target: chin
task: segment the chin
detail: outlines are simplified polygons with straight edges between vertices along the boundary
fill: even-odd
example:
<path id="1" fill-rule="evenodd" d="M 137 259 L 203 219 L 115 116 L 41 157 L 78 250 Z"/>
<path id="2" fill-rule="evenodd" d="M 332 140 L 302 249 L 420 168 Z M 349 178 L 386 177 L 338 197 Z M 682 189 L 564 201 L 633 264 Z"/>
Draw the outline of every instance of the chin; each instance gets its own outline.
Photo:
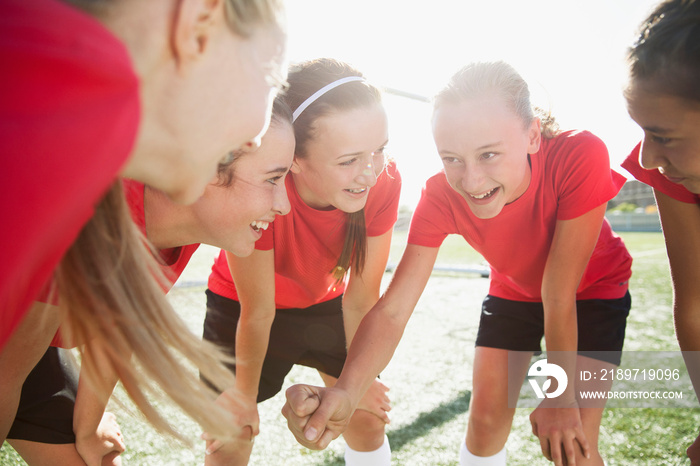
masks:
<path id="1" fill-rule="evenodd" d="M 232 247 L 225 249 L 233 254 L 238 257 L 248 257 L 254 252 L 255 248 L 255 242 L 248 244 L 242 244 L 232 245 Z"/>

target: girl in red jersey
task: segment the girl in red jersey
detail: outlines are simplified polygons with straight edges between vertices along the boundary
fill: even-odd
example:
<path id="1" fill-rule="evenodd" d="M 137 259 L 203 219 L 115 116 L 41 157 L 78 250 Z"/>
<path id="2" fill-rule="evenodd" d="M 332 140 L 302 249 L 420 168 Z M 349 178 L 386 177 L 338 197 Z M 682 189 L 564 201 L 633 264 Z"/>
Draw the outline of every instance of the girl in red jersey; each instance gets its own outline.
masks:
<path id="1" fill-rule="evenodd" d="M 644 130 L 644 141 L 635 148 L 622 165 L 639 180 L 653 187 L 669 258 L 674 295 L 674 318 L 677 337 L 696 392 L 700 394 L 700 325 L 700 296 L 698 289 L 700 270 L 697 265 L 700 258 L 700 211 L 697 206 L 700 202 L 700 2 L 696 0 L 669 0 L 658 5 L 641 27 L 639 38 L 629 51 L 630 79 L 625 94 L 630 115 Z M 686 450 L 693 466 L 700 466 L 700 437 Z"/>
<path id="2" fill-rule="evenodd" d="M 545 337 L 549 361 L 562 367 L 571 382 L 577 369 L 612 367 L 619 363 L 630 300 L 627 287 L 632 257 L 604 219 L 605 206 L 624 183 L 624 178 L 610 169 L 607 150 L 600 140 L 588 132 L 556 130 L 552 121 L 537 119 L 531 107 L 527 85 L 511 66 L 501 62 L 472 64 L 460 70 L 434 101 L 433 134 L 445 170 L 429 179 L 412 219 L 407 247 L 387 292 L 367 315 L 356 334 L 336 391 L 298 385 L 290 389 L 284 411 L 299 442 L 321 448 L 341 429 L 371 380 L 389 361 L 432 270 L 441 243 L 448 234 L 460 234 L 491 264 L 490 292 L 484 301 L 476 344 L 467 435 L 460 452 L 461 465 L 505 465 L 505 444 L 510 431 L 517 398 L 509 398 L 508 385 L 520 387 L 527 373 L 532 354 L 540 350 L 541 338 Z M 604 464 L 597 450 L 598 430 L 604 406 L 581 407 L 572 382 L 558 398 L 546 398 L 531 415 L 533 431 L 539 438 L 544 456 L 558 464 Z M 590 357 L 576 354 L 584 350 Z"/>
<path id="3" fill-rule="evenodd" d="M 393 226 L 396 220 L 400 190 L 400 177 L 393 162 L 385 166 L 384 148 L 388 141 L 387 122 L 379 91 L 367 83 L 358 71 L 343 63 L 328 59 L 320 59 L 292 67 L 288 78 L 290 86 L 284 97 L 294 111 L 296 144 L 295 158 L 286 184 L 291 206 L 290 214 L 260 226 L 267 229 L 252 255 L 246 258 L 238 258 L 222 251 L 210 275 L 204 338 L 229 349 L 236 358 L 236 384 L 221 395 L 247 402 L 236 414 L 251 430 L 251 441 L 260 429 L 256 403 L 270 398 L 281 389 L 285 376 L 296 363 L 318 369 L 325 384 L 333 385 L 344 364 L 347 344 L 352 341 L 357 325 L 379 297 L 381 281 L 387 263 Z M 390 408 L 385 386 L 377 380 L 353 417 L 345 436 L 347 447 L 345 456 L 347 465 L 390 465 L 390 450 L 384 430 Z M 207 464 L 246 464 L 253 443 L 246 451 L 238 451 L 226 445 L 207 458 Z M 210 451 L 218 450 L 218 443 L 210 446 Z"/>
<path id="4" fill-rule="evenodd" d="M 294 151 L 294 137 L 291 123 L 292 115 L 286 104 L 277 98 L 273 108 L 273 117 L 259 149 L 251 153 L 239 152 L 230 163 L 220 165 L 218 177 L 206 187 L 203 196 L 191 205 L 175 204 L 163 193 L 132 180 L 124 180 L 124 186 L 133 219 L 157 249 L 170 285 L 175 282 L 201 243 L 224 248 L 242 257 L 251 254 L 259 234 L 253 226 L 263 220 L 286 214 L 290 209 L 283 180 L 291 164 Z M 108 397 L 98 396 L 82 379 L 78 390 L 78 374 L 66 359 L 63 349 L 50 348 L 25 382 L 17 415 L 8 435 L 8 441 L 29 464 L 73 465 L 78 464 L 119 464 L 117 456 L 126 447 L 112 414 L 103 412 Z M 112 387 L 116 379 L 103 374 L 104 383 Z M 66 347 L 65 343 L 56 338 L 56 342 Z M 2 366 L 0 373 L 9 368 Z"/>
<path id="5" fill-rule="evenodd" d="M 216 431 L 227 424 L 201 390 L 186 382 L 189 372 L 175 355 L 176 351 L 205 370 L 227 375 L 219 354 L 203 348 L 197 335 L 173 335 L 181 326 L 150 271 L 158 267 L 130 218 L 118 177 L 127 176 L 159 189 L 178 202 L 193 203 L 214 175 L 219 161 L 241 146 L 255 147 L 268 119 L 271 98 L 284 71 L 284 36 L 279 0 L 167 0 L 154 2 L 92 1 L 24 0 L 7 0 L 0 3 L 0 61 L 8 71 L 0 75 L 0 151 L 4 160 L 0 176 L 0 215 L 5 223 L 0 238 L 8 247 L 0 264 L 0 358 L 10 358 L 15 370 L 4 374 L 0 386 L 0 439 L 4 440 L 10 427 L 25 377 L 45 351 L 60 321 L 83 341 L 113 345 L 109 362 L 129 374 L 127 389 L 147 416 L 154 411 L 141 390 L 150 380 L 162 386 L 164 395 L 177 400 L 185 411 Z M 43 305 L 31 306 L 54 275 L 58 299 L 66 311 L 60 316 Z M 119 355 L 132 352 L 142 362 L 140 371 Z M 153 331 L 140 333 L 136 320 Z M 153 418 L 156 425 L 168 430 L 161 419 Z M 168 366 L 172 369 L 167 375 L 159 369 Z"/>

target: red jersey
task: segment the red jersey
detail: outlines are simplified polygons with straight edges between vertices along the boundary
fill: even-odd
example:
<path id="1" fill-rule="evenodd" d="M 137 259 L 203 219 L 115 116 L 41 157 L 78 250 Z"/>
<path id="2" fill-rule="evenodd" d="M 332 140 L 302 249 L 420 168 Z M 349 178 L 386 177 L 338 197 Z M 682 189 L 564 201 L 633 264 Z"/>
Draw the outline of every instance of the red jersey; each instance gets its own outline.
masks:
<path id="1" fill-rule="evenodd" d="M 201 244 L 197 243 L 178 247 L 163 249 L 159 250 L 161 262 L 165 275 L 170 281 L 172 286 L 175 283 L 184 270 L 190 259 Z M 124 189 L 134 222 L 138 225 L 145 236 L 146 234 L 145 206 L 144 199 L 145 188 L 144 184 L 133 180 L 124 179 L 123 182 Z"/>
<path id="2" fill-rule="evenodd" d="M 465 199 L 450 187 L 443 172 L 433 176 L 427 182 L 411 222 L 408 243 L 430 247 L 439 247 L 448 234 L 459 234 L 487 260 L 491 268 L 490 295 L 517 301 L 541 302 L 542 279 L 557 220 L 564 220 L 576 218 L 613 198 L 624 183 L 626 178 L 610 169 L 608 153 L 602 141 L 589 132 L 566 131 L 552 139 L 542 139 L 540 150 L 531 156 L 531 182 L 525 193 L 515 201 L 506 205 L 495 218 L 481 219 L 473 215 Z M 626 294 L 632 259 L 620 238 L 613 233 L 608 222 L 604 220 L 597 244 L 577 290 L 577 299 L 615 299 Z"/>
<path id="3" fill-rule="evenodd" d="M 164 273 L 170 282 L 171 286 L 163 291 L 166 292 L 172 287 L 184 270 L 190 259 L 199 246 L 199 243 L 178 247 L 159 250 L 162 268 Z M 134 221 L 144 234 L 146 234 L 145 212 L 144 207 L 145 206 L 144 199 L 145 188 L 144 184 L 133 180 L 123 179 L 123 185 L 126 198 Z M 52 341 L 50 346 L 64 347 L 59 330 Z"/>
<path id="4" fill-rule="evenodd" d="M 331 273 L 341 253 L 346 231 L 346 213 L 337 209 L 322 211 L 308 206 L 298 194 L 292 176 L 287 176 L 286 184 L 291 210 L 289 214 L 277 217 L 256 244 L 256 249 L 263 250 L 274 249 L 275 273 L 275 299 L 277 308 L 306 308 L 312 305 L 330 300 L 341 295 L 345 289 L 345 283 L 337 283 Z M 390 163 L 377 179 L 377 184 L 370 189 L 365 207 L 366 232 L 369 237 L 380 236 L 392 228 L 397 218 L 401 183 L 400 175 L 394 163 Z M 222 296 L 236 300 L 238 296 L 230 272 L 224 251 L 223 250 L 213 266 L 208 285 L 210 290 Z"/>
<path id="5" fill-rule="evenodd" d="M 0 262 L 0 349 L 4 345 L 48 280 L 59 262 L 93 212 L 94 208 L 116 177 L 131 152 L 137 132 L 140 111 L 138 81 L 126 49 L 106 28 L 89 16 L 58 0 L 3 0 L 0 4 L 0 61 L 4 69 L 0 76 L 0 152 L 2 156 L 0 175 L 0 216 L 4 223 L 0 231 L 0 243 L 8 245 Z"/>
<path id="6" fill-rule="evenodd" d="M 641 146 L 640 142 L 632 151 L 621 165 L 638 180 L 644 183 L 676 200 L 686 203 L 693 203 L 700 204 L 700 196 L 687 190 L 684 186 L 670 181 L 656 169 L 644 169 L 640 164 L 639 159 Z"/>

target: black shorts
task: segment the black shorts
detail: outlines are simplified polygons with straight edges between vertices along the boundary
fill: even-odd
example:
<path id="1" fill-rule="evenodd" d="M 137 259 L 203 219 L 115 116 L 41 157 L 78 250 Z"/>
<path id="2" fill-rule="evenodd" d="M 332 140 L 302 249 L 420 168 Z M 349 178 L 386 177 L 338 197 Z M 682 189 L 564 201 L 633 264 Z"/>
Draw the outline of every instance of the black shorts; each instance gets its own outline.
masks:
<path id="1" fill-rule="evenodd" d="M 75 436 L 73 430 L 73 412 L 78 385 L 79 375 L 79 370 L 70 354 L 65 349 L 50 347 L 42 358 L 29 375 L 23 385 L 17 414 L 9 432 L 7 438 L 51 444 L 68 444 L 75 443 Z"/>
<path id="2" fill-rule="evenodd" d="M 513 301 L 489 295 L 483 300 L 480 322 L 475 345 L 517 351 L 529 351 L 537 353 L 541 352 L 541 341 L 544 335 L 544 312 L 542 303 Z M 578 345 L 578 353 L 587 356 L 619 365 L 623 346 L 627 319 L 631 305 L 631 298 L 628 291 L 622 298 L 606 300 L 598 299 L 577 301 Z"/>
<path id="3" fill-rule="evenodd" d="M 342 309 L 342 295 L 329 301 L 317 304 L 304 309 L 277 309 L 274 321 L 271 328 L 268 349 L 264 360 L 258 394 L 258 402 L 271 398 L 281 390 L 285 378 L 295 364 L 311 367 L 336 378 L 340 375 L 347 355 Z M 240 314 L 240 303 L 206 290 L 207 298 L 207 311 L 204 323 L 203 338 L 220 346 L 228 353 L 235 356 L 236 331 Z M 235 365 L 230 368 L 235 372 Z"/>

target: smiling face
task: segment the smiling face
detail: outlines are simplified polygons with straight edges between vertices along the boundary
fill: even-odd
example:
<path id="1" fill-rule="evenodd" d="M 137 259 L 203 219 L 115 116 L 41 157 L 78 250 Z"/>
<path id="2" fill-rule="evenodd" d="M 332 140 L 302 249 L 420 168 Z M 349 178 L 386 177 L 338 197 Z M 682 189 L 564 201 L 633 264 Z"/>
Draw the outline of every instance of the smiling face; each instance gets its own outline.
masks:
<path id="1" fill-rule="evenodd" d="M 322 210 L 335 208 L 347 213 L 357 212 L 365 206 L 369 191 L 376 181 L 384 166 L 384 148 L 388 141 L 388 126 L 386 113 L 380 104 L 350 110 L 335 112 L 319 118 L 314 123 L 314 136 L 306 144 L 306 153 L 301 157 L 297 156 L 292 167 L 295 186 L 302 200 L 311 207 Z"/>
<path id="2" fill-rule="evenodd" d="M 295 144 L 293 130 L 289 123 L 273 121 L 262 141 L 260 148 L 255 151 L 240 155 L 232 165 L 233 177 L 230 186 L 221 186 L 215 182 L 208 185 L 203 196 L 192 206 L 201 228 L 209 238 L 208 243 L 222 248 L 242 257 L 250 255 L 253 251 L 255 242 L 262 236 L 262 232 L 274 219 L 276 215 L 286 215 L 290 209 L 284 179 L 292 162 Z"/>
<path id="3" fill-rule="evenodd" d="M 539 120 L 535 120 L 528 126 L 496 95 L 485 95 L 478 98 L 464 100 L 458 103 L 444 103 L 435 110 L 433 117 L 433 134 L 438 152 L 443 162 L 447 179 L 451 187 L 463 197 L 474 214 L 481 219 L 493 218 L 499 214 L 505 205 L 517 200 L 528 189 L 531 173 L 527 155 L 539 150 L 540 136 Z"/>
<path id="4" fill-rule="evenodd" d="M 693 193 L 700 194 L 700 103 L 671 95 L 654 92 L 649 82 L 633 80 L 625 95 L 630 116 L 645 131 L 641 151 L 640 162 L 643 167 L 649 169 L 657 169 L 672 182 L 680 184 Z"/>

